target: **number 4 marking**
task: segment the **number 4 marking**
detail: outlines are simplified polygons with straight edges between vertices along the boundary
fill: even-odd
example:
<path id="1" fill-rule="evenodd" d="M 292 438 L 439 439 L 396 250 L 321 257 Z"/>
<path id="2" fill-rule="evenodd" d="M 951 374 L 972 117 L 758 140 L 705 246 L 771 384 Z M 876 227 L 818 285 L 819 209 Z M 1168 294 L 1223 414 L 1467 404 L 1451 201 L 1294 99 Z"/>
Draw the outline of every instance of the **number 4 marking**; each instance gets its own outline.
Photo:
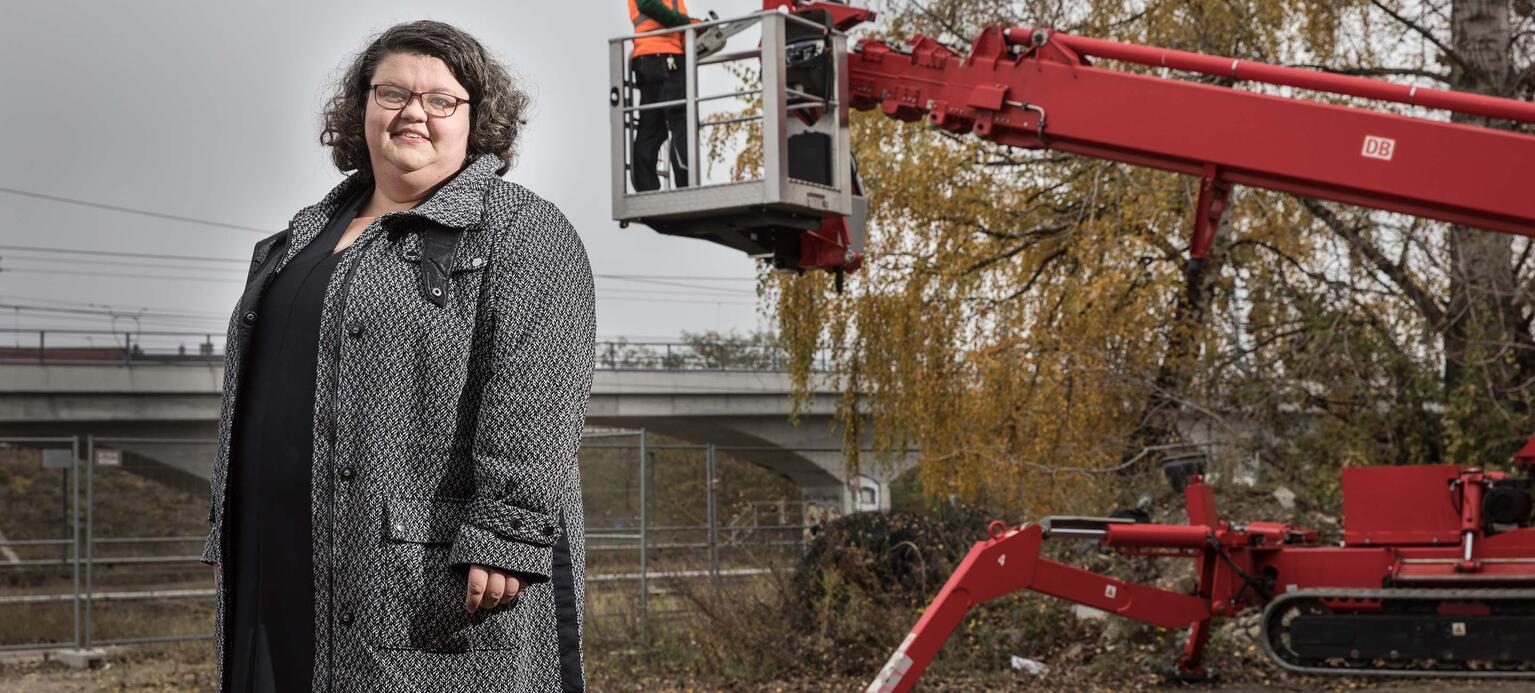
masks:
<path id="1" fill-rule="evenodd" d="M 998 559 L 999 566 L 1005 566 L 1006 554 L 1001 554 Z"/>

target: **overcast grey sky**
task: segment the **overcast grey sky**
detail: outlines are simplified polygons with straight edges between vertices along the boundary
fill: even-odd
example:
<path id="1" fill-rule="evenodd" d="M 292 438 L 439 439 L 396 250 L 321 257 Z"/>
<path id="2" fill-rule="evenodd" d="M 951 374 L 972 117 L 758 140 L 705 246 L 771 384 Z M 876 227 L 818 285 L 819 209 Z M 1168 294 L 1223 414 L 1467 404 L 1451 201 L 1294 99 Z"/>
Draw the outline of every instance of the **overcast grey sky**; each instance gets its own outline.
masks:
<path id="1" fill-rule="evenodd" d="M 2 0 L 5 18 L 0 24 L 3 148 L 0 163 L 0 260 L 0 328 L 111 328 L 113 318 L 92 313 L 107 305 L 129 314 L 144 306 L 163 317 L 141 322 L 142 329 L 210 331 L 218 341 L 241 287 L 252 245 L 343 180 L 318 142 L 320 107 L 331 79 L 372 34 L 398 22 L 427 18 L 449 22 L 473 34 L 517 73 L 534 94 L 535 107 L 516 167 L 506 176 L 556 203 L 579 229 L 597 276 L 599 336 L 675 338 L 681 330 L 751 330 L 766 326 L 755 305 L 753 260 L 706 242 L 666 237 L 638 225 L 622 230 L 610 219 L 606 40 L 630 30 L 625 1 L 617 0 L 395 2 L 166 0 Z M 758 0 L 694 0 L 690 12 L 738 16 L 761 8 Z M 702 289 L 621 280 L 602 275 L 729 277 L 733 280 L 679 280 Z M 17 247 L 195 256 L 204 261 L 40 252 Z M 94 204 L 259 229 L 266 233 L 123 212 Z M 84 311 L 72 313 L 16 310 L 17 305 Z M 117 329 L 134 329 L 135 321 L 119 318 Z M 0 335 L 0 346 L 15 343 L 11 335 Z M 84 201 L 79 205 L 38 196 Z"/>

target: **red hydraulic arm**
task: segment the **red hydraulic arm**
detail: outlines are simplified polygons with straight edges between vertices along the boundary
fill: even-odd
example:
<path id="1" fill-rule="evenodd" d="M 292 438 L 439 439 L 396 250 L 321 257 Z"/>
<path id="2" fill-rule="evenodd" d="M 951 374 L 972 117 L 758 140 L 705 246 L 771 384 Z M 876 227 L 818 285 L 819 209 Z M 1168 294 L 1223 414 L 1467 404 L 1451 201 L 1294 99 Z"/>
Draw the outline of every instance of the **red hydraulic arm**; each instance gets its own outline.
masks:
<path id="1" fill-rule="evenodd" d="M 1530 184 L 1530 162 L 1535 162 L 1535 136 L 1112 70 L 1090 64 L 1090 56 L 1422 106 L 1535 124 L 1535 103 L 1392 84 L 1386 82 L 1066 35 L 1050 30 L 991 27 L 975 40 L 970 54 L 964 57 L 923 36 L 901 49 L 876 41 L 862 40 L 848 58 L 853 109 L 880 109 L 891 117 L 909 121 L 924 117 L 935 126 L 1022 148 L 1045 148 L 1199 176 L 1203 179 L 1190 254 L 1196 260 L 1204 258 L 1232 185 L 1248 185 L 1523 235 L 1535 235 L 1535 193 Z"/>
<path id="2" fill-rule="evenodd" d="M 991 541 L 977 542 L 868 689 L 872 693 L 909 690 L 971 608 L 992 599 L 1023 590 L 1040 592 L 1169 629 L 1184 628 L 1210 619 L 1209 603 L 1204 598 L 1123 581 L 1043 558 L 1038 555 L 1044 535 L 1041 525 L 1029 525 L 1005 531 L 995 522 Z M 1171 527 L 1173 531 L 1186 530 L 1202 545 L 1207 527 Z M 1131 525 L 1138 530 L 1149 527 Z"/>

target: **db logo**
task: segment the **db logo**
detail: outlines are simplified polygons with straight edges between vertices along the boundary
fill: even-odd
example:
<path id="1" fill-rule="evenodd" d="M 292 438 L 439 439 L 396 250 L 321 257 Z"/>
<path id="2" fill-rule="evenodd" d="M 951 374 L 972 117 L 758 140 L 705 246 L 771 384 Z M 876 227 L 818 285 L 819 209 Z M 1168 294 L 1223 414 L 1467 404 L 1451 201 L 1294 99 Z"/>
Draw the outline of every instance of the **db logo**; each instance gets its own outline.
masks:
<path id="1" fill-rule="evenodd" d="M 1362 153 L 1363 157 L 1389 161 L 1393 158 L 1395 146 L 1395 140 L 1377 136 L 1367 135 L 1364 139 Z"/>

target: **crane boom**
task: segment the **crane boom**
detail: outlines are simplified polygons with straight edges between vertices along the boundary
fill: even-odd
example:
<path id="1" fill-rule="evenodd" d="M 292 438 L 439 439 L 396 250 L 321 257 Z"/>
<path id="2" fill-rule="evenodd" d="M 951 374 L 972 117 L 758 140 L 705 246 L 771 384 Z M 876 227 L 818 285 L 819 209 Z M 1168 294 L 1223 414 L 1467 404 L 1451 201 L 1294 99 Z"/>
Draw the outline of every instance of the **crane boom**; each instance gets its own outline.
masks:
<path id="1" fill-rule="evenodd" d="M 848 61 L 853 109 L 876 109 L 906 122 L 924 118 L 934 126 L 1017 147 L 1050 149 L 1203 177 L 1212 191 L 1209 206 L 1222 204 L 1229 185 L 1248 185 L 1522 235 L 1535 235 L 1535 195 L 1528 169 L 1535 160 L 1535 135 L 1252 92 L 1099 67 L 1086 60 L 1090 54 L 1219 74 L 1218 65 L 1228 65 L 1227 76 L 1445 108 L 1492 117 L 1535 122 L 1535 104 L 1468 94 L 1422 89 L 1369 80 L 1065 35 L 1051 31 L 989 27 L 975 40 L 970 54 L 962 57 L 930 38 L 919 37 L 901 49 L 870 39 L 858 43 Z M 1200 223 L 1213 210 L 1206 208 L 1197 221 L 1193 257 L 1202 257 L 1215 225 Z"/>

